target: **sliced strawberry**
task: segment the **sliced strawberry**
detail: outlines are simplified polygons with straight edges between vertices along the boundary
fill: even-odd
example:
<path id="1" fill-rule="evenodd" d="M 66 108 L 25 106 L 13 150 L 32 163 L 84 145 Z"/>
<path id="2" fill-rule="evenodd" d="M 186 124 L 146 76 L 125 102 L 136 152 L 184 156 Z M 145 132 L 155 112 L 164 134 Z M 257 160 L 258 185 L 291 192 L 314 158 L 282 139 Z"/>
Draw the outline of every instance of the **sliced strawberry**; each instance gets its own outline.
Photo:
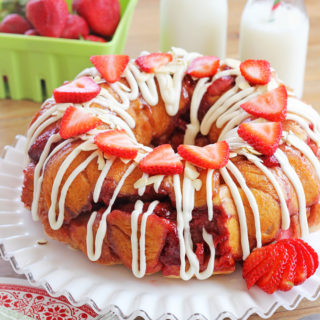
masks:
<path id="1" fill-rule="evenodd" d="M 67 139 L 71 137 L 74 137 L 78 135 L 83 134 L 96 127 L 102 123 L 100 119 L 92 115 L 81 108 L 77 108 L 73 106 L 69 106 L 66 110 L 62 118 L 60 126 L 60 132 L 59 130 L 60 135 L 63 139 Z"/>
<path id="2" fill-rule="evenodd" d="M 314 272 L 318 269 L 319 265 L 319 258 L 317 252 L 306 242 L 300 239 L 296 239 L 296 241 L 300 241 L 306 248 L 312 256 L 314 264 Z"/>
<path id="3" fill-rule="evenodd" d="M 276 256 L 274 252 L 274 247 L 271 247 L 268 252 L 268 256 L 260 263 L 249 271 L 244 278 L 246 282 L 248 289 L 249 289 L 260 279 L 268 272 L 273 264 Z M 263 247 L 262 250 L 265 250 L 263 249 L 267 247 Z M 259 250 L 261 250 L 260 249 L 256 249 Z"/>
<path id="4" fill-rule="evenodd" d="M 270 82 L 271 76 L 270 63 L 265 60 L 245 60 L 247 61 L 243 61 L 240 65 L 240 69 L 241 73 L 246 80 L 251 84 L 256 85 L 264 85 Z"/>
<path id="5" fill-rule="evenodd" d="M 289 259 L 288 259 L 286 267 L 283 273 L 281 281 L 280 281 L 278 289 L 284 291 L 289 291 L 294 285 L 294 281 L 296 274 L 297 257 L 297 253 L 295 247 L 290 240 L 282 240 L 278 241 L 281 242 L 285 245 L 288 252 Z"/>
<path id="6" fill-rule="evenodd" d="M 59 87 L 53 91 L 54 100 L 58 103 L 81 103 L 89 101 L 94 98 L 98 95 L 101 89 L 99 85 L 94 82 L 91 78 L 87 77 L 81 77 L 65 84 Z"/>
<path id="7" fill-rule="evenodd" d="M 275 259 L 273 263 L 269 269 L 268 269 L 266 274 L 260 278 L 257 282 L 257 284 L 261 289 L 270 294 L 274 293 L 277 289 L 280 282 L 282 278 L 283 273 L 286 268 L 289 257 L 288 251 L 283 243 L 278 243 L 274 248 Z"/>
<path id="8" fill-rule="evenodd" d="M 186 73 L 194 77 L 200 78 L 207 77 L 211 77 L 215 75 L 219 67 L 220 63 L 220 59 L 214 56 L 202 56 L 194 59 L 190 64 Z"/>
<path id="9" fill-rule="evenodd" d="M 232 76 L 224 76 L 220 78 L 219 78 L 216 80 L 208 87 L 207 92 L 210 96 L 219 96 L 233 87 L 235 82 L 235 78 Z"/>
<path id="10" fill-rule="evenodd" d="M 297 262 L 296 275 L 294 281 L 294 285 L 298 285 L 304 282 L 307 278 L 308 272 L 308 268 L 304 257 L 304 253 L 302 248 L 300 247 L 302 246 L 296 245 L 294 243 L 297 253 Z"/>
<path id="11" fill-rule="evenodd" d="M 164 144 L 155 148 L 145 157 L 141 160 L 139 166 L 142 171 L 148 174 L 153 175 L 161 174 L 162 175 L 181 174 L 183 171 L 183 165 L 178 156 L 169 144 Z"/>
<path id="12" fill-rule="evenodd" d="M 111 83 L 113 83 L 120 80 L 122 74 L 129 62 L 129 56 L 125 55 L 101 55 L 99 56 L 92 56 L 91 55 L 90 60 L 100 73 L 105 80 Z"/>
<path id="13" fill-rule="evenodd" d="M 254 148 L 259 152 L 265 155 L 270 156 L 274 154 L 279 145 L 280 138 L 282 133 L 282 126 L 280 122 L 266 122 L 262 123 L 246 122 L 248 123 L 243 123 L 239 126 L 238 130 L 238 134 L 241 138 L 247 142 Z"/>
<path id="14" fill-rule="evenodd" d="M 270 245 L 271 246 L 267 246 L 260 248 L 258 248 L 251 252 L 251 253 L 244 262 L 242 274 L 244 278 L 248 275 L 248 273 L 252 271 L 255 268 L 263 261 L 268 257 L 269 257 L 270 253 L 269 253 L 272 246 Z"/>
<path id="15" fill-rule="evenodd" d="M 275 157 L 274 155 L 270 156 L 263 156 L 261 159 L 263 160 L 263 164 L 267 167 L 270 168 L 278 166 L 280 166 L 279 162 L 278 161 Z"/>
<path id="16" fill-rule="evenodd" d="M 307 266 L 307 278 L 308 278 L 312 275 L 313 275 L 316 270 L 315 263 L 313 256 L 309 250 L 306 246 L 304 241 L 300 239 L 295 239 L 294 244 L 297 248 L 298 245 L 302 250 L 303 255 Z M 313 250 L 312 247 L 311 249 Z"/>
<path id="17" fill-rule="evenodd" d="M 200 147 L 191 145 L 180 145 L 178 148 L 178 154 L 184 159 L 192 163 L 197 166 L 202 168 L 213 169 L 218 169 L 224 167 L 227 163 L 229 159 L 229 147 L 226 141 L 222 141 L 217 143 L 208 145 L 204 147 Z"/>
<path id="18" fill-rule="evenodd" d="M 140 67 L 141 70 L 147 73 L 153 73 L 159 68 L 167 64 L 173 60 L 173 58 L 171 54 L 167 53 L 150 53 L 152 54 L 144 55 L 139 57 L 135 60 L 136 64 Z"/>
<path id="19" fill-rule="evenodd" d="M 138 150 L 137 146 L 128 135 L 125 130 L 111 130 L 100 133 L 95 136 L 94 140 L 100 150 L 110 155 L 127 159 L 133 159 L 137 156 Z"/>
<path id="20" fill-rule="evenodd" d="M 257 117 L 261 117 L 270 121 L 280 122 L 285 120 L 287 113 L 287 91 L 285 85 L 281 85 L 275 89 L 253 98 L 247 102 L 243 103 L 241 106 L 245 111 Z"/>

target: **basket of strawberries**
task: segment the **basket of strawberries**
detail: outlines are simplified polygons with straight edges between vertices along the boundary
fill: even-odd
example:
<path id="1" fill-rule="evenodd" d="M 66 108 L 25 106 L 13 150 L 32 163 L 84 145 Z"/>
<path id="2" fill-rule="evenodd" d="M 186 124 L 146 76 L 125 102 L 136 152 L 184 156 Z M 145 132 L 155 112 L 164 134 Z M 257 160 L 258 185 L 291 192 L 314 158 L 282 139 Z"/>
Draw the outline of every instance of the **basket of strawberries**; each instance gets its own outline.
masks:
<path id="1" fill-rule="evenodd" d="M 124 47 L 128 30 L 137 0 L 24 0 L 26 6 L 16 6 L 7 10 L 5 6 L 6 1 L 2 2 L 0 29 L 0 98 L 23 99 L 29 99 L 39 102 L 51 94 L 53 89 L 62 84 L 65 80 L 74 78 L 82 68 L 89 67 L 88 58 L 93 55 L 117 54 L 121 53 Z"/>

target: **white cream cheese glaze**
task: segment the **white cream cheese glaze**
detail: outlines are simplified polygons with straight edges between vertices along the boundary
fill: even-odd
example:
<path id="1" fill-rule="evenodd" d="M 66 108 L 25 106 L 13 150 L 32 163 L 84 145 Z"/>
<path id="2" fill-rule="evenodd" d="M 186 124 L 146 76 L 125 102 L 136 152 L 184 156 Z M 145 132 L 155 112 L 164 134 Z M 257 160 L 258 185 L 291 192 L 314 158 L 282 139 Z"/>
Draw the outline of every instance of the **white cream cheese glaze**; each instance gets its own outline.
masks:
<path id="1" fill-rule="evenodd" d="M 250 86 L 242 76 L 239 67 L 240 61 L 225 58 L 221 63 L 227 65 L 229 69 L 220 71 L 213 77 L 198 80 L 192 97 L 190 111 L 190 121 L 185 134 L 184 143 L 193 145 L 198 134 L 208 135 L 213 124 L 222 129 L 217 140 L 226 140 L 233 155 L 244 156 L 264 173 L 274 187 L 279 199 L 282 217 L 282 229 L 287 230 L 290 226 L 290 215 L 283 192 L 276 178 L 270 169 L 263 165 L 258 153 L 250 146 L 236 135 L 236 127 L 250 116 L 241 108 L 241 104 L 262 93 L 277 87 L 280 82 L 275 77 L 267 86 Z M 109 85 L 120 99 L 116 99 L 107 89 L 102 88 L 100 94 L 92 100 L 83 104 L 74 104 L 78 108 L 82 108 L 98 117 L 112 129 L 123 128 L 134 141 L 135 121 L 127 111 L 132 100 L 137 99 L 140 94 L 151 107 L 157 104 L 160 98 L 164 101 L 167 114 L 173 116 L 178 113 L 183 79 L 192 60 L 200 55 L 196 53 L 188 53 L 181 49 L 172 48 L 173 61 L 151 74 L 142 72 L 135 64 L 134 60 L 130 61 L 122 76 L 127 81 L 127 85 L 117 82 Z M 51 203 L 48 215 L 51 228 L 57 231 L 64 223 L 64 208 L 67 192 L 74 179 L 97 157 L 100 173 L 93 191 L 93 202 L 98 203 L 103 184 L 116 158 L 105 158 L 93 142 L 93 137 L 99 130 L 95 129 L 79 137 L 61 142 L 60 134 L 53 134 L 47 142 L 35 168 L 32 213 L 34 220 L 38 219 L 38 206 L 45 167 L 52 156 L 69 144 L 80 138 L 81 142 L 64 160 L 57 173 L 52 186 Z M 195 276 L 199 279 L 209 278 L 214 271 L 215 249 L 213 237 L 203 228 L 203 238 L 210 251 L 210 256 L 206 270 L 200 272 L 200 264 L 194 251 L 190 231 L 195 192 L 204 187 L 193 170 L 186 164 L 183 176 L 174 175 L 173 179 L 177 216 L 177 232 L 180 250 L 180 278 L 187 280 Z M 257 247 L 262 246 L 259 209 L 254 196 L 240 171 L 230 159 L 228 164 L 219 171 L 230 191 L 239 217 L 242 251 L 244 260 L 250 253 L 250 247 L 244 206 L 237 186 L 233 178 L 237 181 L 246 196 L 254 216 Z M 146 271 L 145 241 L 147 220 L 159 202 L 154 200 L 143 214 L 143 201 L 137 200 L 134 210 L 131 214 L 131 225 L 132 269 L 135 276 L 142 277 Z M 93 235 L 93 226 L 98 212 L 92 212 L 87 225 L 87 254 L 90 260 L 95 261 L 100 258 L 104 239 L 107 233 L 107 217 L 127 177 L 132 173 L 140 159 L 153 149 L 140 145 L 142 152 L 129 165 L 114 191 L 107 209 L 102 214 L 95 237 Z M 320 117 L 314 109 L 289 95 L 287 119 L 297 122 L 315 143 L 320 147 Z M 309 232 L 306 213 L 306 202 L 303 187 L 297 174 L 289 162 L 285 153 L 278 148 L 275 155 L 282 169 L 295 189 L 299 205 L 299 218 L 303 236 Z M 65 110 L 70 104 L 56 104 L 51 97 L 44 104 L 54 104 L 42 113 L 29 128 L 27 135 L 27 151 L 48 126 L 61 119 Z M 216 80 L 225 76 L 235 76 L 235 85 L 221 96 L 209 109 L 201 122 L 198 118 L 199 107 L 208 87 Z M 320 182 L 320 163 L 308 145 L 290 132 L 283 137 L 283 142 L 291 145 L 297 149 L 310 161 Z M 144 174 L 134 185 L 140 197 L 144 194 L 147 186 L 153 184 L 155 192 L 159 192 L 164 176 L 150 176 Z M 208 220 L 212 221 L 214 216 L 212 183 L 215 170 L 207 170 L 205 189 L 208 209 Z M 90 152 L 87 158 L 74 169 L 62 185 L 63 177 L 73 161 L 82 152 Z M 105 82 L 95 68 L 88 68 L 77 76 L 90 76 L 98 84 Z M 138 242 L 138 218 L 142 215 L 140 237 Z M 100 105 L 103 109 L 91 108 L 92 102 Z M 54 144 L 60 142 L 56 147 L 52 148 Z"/>
<path id="2" fill-rule="evenodd" d="M 144 277 L 146 270 L 146 257 L 145 250 L 146 230 L 146 226 L 148 217 L 152 214 L 159 201 L 153 201 L 149 206 L 146 212 L 142 214 L 142 217 L 140 231 L 140 238 L 138 243 L 138 234 L 137 236 L 138 227 L 138 220 L 143 208 L 143 201 L 138 200 L 135 205 L 135 209 L 131 215 L 131 237 L 132 259 L 132 270 L 135 276 L 139 278 Z M 140 257 L 138 259 L 138 250 L 140 253 Z M 138 260 L 140 263 L 140 270 L 138 264 Z M 139 243 L 139 250 L 138 249 L 138 245 Z"/>

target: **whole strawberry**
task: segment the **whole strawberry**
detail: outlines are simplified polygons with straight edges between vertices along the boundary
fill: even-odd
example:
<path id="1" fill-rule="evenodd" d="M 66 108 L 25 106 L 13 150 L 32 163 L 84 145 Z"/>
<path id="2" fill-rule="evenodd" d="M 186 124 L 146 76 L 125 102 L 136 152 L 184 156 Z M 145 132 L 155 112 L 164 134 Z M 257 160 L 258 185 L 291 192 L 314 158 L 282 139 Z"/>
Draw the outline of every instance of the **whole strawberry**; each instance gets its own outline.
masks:
<path id="1" fill-rule="evenodd" d="M 84 40 L 98 42 L 104 43 L 107 42 L 104 38 L 97 36 L 89 34 L 89 35 L 83 37 Z"/>
<path id="2" fill-rule="evenodd" d="M 27 30 L 24 34 L 24 35 L 33 36 L 37 36 L 40 34 L 36 31 L 38 30 L 32 29 Z"/>
<path id="3" fill-rule="evenodd" d="M 68 9 L 65 0 L 29 0 L 26 6 L 26 13 L 27 17 L 41 36 L 56 37 L 60 37 L 65 27 L 67 21 L 68 15 Z"/>
<path id="4" fill-rule="evenodd" d="M 8 14 L 3 20 L 0 25 L 0 32 L 9 33 L 19 34 L 23 34 L 28 30 L 32 28 L 29 22 L 21 16 L 17 14 Z"/>
<path id="5" fill-rule="evenodd" d="M 73 8 L 81 17 L 85 18 L 90 28 L 93 32 L 103 36 L 112 36 L 114 33 L 120 20 L 120 12 L 121 8 L 120 5 L 119 0 L 75 0 L 73 3 Z"/>
<path id="6" fill-rule="evenodd" d="M 62 38 L 75 39 L 79 39 L 81 35 L 83 38 L 89 34 L 89 29 L 87 23 L 84 18 L 81 17 L 77 15 L 71 14 L 69 14 L 67 20 L 66 24 L 61 36 Z"/>

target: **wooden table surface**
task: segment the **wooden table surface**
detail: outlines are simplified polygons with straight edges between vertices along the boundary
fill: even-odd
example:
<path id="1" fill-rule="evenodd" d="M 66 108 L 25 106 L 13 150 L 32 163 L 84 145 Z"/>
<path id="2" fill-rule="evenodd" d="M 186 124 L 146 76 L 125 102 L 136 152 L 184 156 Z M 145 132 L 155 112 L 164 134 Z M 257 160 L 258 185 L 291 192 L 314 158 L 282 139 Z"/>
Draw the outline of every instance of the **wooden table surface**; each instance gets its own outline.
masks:
<path id="1" fill-rule="evenodd" d="M 139 0 L 129 33 L 125 52 L 134 58 L 141 50 L 155 51 L 159 51 L 159 0 Z M 320 0 L 305 0 L 310 20 L 310 32 L 308 54 L 306 68 L 305 87 L 303 99 L 320 111 Z M 14 137 L 18 134 L 24 134 L 31 118 L 38 109 L 40 104 L 27 101 L 0 100 L 0 151 L 6 145 L 14 143 Z M 237 57 L 239 33 L 239 25 L 241 13 L 245 3 L 245 0 L 229 0 L 229 14 L 228 47 L 227 51 L 229 57 Z M 320 299 L 314 302 L 303 300 L 295 311 L 288 311 L 281 308 L 272 317 L 272 319 L 291 320 L 297 320 L 304 316 L 311 314 L 320 313 Z M 11 274 L 9 268 L 6 264 L 2 263 L 0 267 L 0 276 L 7 276 Z M 261 318 L 258 316 L 252 316 L 249 320 L 256 320 Z"/>

